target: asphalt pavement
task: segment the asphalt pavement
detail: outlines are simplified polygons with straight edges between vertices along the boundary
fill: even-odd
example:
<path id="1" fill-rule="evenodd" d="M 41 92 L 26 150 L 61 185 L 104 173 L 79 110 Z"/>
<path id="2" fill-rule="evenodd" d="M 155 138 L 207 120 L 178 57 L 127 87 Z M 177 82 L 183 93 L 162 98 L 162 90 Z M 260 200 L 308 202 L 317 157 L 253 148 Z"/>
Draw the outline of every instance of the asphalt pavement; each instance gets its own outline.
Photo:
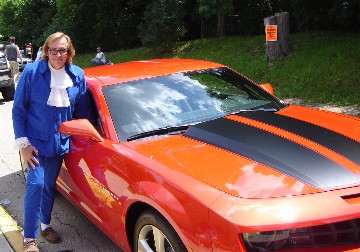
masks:
<path id="1" fill-rule="evenodd" d="M 21 227 L 17 224 L 16 220 L 6 211 L 6 206 L 12 202 L 6 198 L 0 198 L 0 252 L 17 252 L 23 250 L 23 236 L 21 232 L 22 231 Z M 10 174 L 10 170 L 5 171 L 1 171 L 0 175 L 4 175 L 8 176 Z M 13 151 L 12 146 L 6 145 L 5 147 L 8 151 Z M 8 120 L 5 115 L 2 115 L 2 124 L 6 120 Z M 3 134 L 4 133 L 9 134 L 9 132 L 5 132 L 9 129 L 1 128 Z M 15 84 L 16 85 L 19 78 L 21 74 L 19 74 Z M 3 98 L 1 92 L 0 94 L 0 100 L 4 99 Z M 2 153 L 9 157 L 8 153 L 7 153 Z M 4 152 L 3 148 L 1 151 Z M 0 161 L 4 162 L 3 160 Z M 12 162 L 14 161 L 9 161 Z"/>
<path id="2" fill-rule="evenodd" d="M 21 230 L 18 226 L 16 222 L 6 211 L 5 206 L 11 202 L 6 198 L 0 198 L 0 252 L 6 252 L 21 251 L 22 247 L 22 237 Z M 1 169 L 1 176 L 8 175 L 11 172 Z M 6 120 L 6 116 L 2 116 L 2 120 Z M 3 98 L 0 92 L 0 100 Z M 7 131 L 3 128 L 1 128 L 2 131 Z M 5 147 L 9 150 L 9 145 Z M 2 153 L 5 150 L 1 149 Z"/>

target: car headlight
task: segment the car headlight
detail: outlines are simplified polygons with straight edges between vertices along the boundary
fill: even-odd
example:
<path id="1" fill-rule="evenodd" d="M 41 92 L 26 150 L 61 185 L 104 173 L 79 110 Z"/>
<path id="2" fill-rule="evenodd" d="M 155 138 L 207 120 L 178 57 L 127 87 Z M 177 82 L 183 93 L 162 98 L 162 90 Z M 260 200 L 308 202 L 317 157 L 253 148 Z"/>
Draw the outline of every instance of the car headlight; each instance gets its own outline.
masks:
<path id="1" fill-rule="evenodd" d="M 276 231 L 259 232 L 243 233 L 242 235 L 246 246 L 248 250 L 253 251 L 268 251 L 280 249 L 284 247 L 288 242 L 289 240 L 289 230 L 278 230 Z"/>

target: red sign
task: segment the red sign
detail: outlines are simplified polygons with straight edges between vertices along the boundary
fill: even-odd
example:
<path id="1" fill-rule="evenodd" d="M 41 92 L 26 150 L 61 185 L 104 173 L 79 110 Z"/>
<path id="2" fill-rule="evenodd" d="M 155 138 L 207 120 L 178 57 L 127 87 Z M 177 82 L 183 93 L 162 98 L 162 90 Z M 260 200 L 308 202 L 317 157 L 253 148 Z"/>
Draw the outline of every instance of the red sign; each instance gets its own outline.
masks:
<path id="1" fill-rule="evenodd" d="M 266 25 L 266 41 L 277 41 L 277 25 Z"/>

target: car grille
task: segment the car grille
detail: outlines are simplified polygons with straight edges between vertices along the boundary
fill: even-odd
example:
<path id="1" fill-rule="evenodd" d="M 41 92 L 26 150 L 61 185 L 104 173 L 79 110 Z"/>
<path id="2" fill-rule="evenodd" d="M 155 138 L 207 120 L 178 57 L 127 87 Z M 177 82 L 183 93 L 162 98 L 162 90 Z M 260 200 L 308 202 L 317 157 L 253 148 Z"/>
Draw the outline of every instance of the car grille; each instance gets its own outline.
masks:
<path id="1" fill-rule="evenodd" d="M 360 219 L 354 219 L 356 220 L 345 221 L 336 223 L 317 226 L 295 229 L 290 230 L 290 237 L 287 244 L 288 248 L 329 246 L 340 245 L 352 244 L 356 244 L 360 243 Z"/>

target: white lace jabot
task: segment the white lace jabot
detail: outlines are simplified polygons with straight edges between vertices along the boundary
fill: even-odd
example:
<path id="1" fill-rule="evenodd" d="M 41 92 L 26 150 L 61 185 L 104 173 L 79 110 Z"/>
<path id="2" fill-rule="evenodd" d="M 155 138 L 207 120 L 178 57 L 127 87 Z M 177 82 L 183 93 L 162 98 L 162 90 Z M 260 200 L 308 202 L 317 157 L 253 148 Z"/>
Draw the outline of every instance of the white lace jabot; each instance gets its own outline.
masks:
<path id="1" fill-rule="evenodd" d="M 47 103 L 48 105 L 58 107 L 67 107 L 71 104 L 70 103 L 68 95 L 66 88 L 74 86 L 73 85 L 73 83 L 70 77 L 66 72 L 65 70 L 65 66 L 60 69 L 56 69 L 52 67 L 50 63 L 48 63 L 51 73 L 51 79 L 50 86 L 51 90 Z"/>

